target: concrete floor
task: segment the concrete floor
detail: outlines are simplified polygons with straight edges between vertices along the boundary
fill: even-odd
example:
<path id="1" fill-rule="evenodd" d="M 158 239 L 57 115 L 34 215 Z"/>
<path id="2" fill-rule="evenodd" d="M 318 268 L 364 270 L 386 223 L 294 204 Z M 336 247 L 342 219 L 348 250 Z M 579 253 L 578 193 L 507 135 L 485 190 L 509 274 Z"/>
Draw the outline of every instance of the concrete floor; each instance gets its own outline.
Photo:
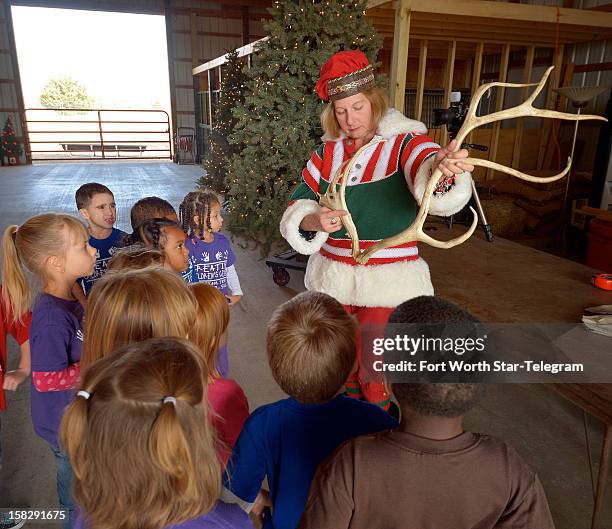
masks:
<path id="1" fill-rule="evenodd" d="M 466 419 L 466 428 L 498 436 L 512 444 L 538 473 L 544 485 L 555 521 L 558 529 L 580 529 L 590 527 L 592 496 L 582 414 L 580 410 L 540 385 L 506 385 L 491 386 L 487 397 Z M 60 211 L 75 214 L 74 192 L 83 182 L 96 181 L 107 185 L 113 190 L 118 206 L 118 227 L 129 232 L 129 209 L 137 199 L 150 195 L 158 195 L 177 205 L 185 194 L 192 189 L 201 171 L 198 167 L 159 163 L 125 163 L 80 163 L 7 168 L 0 169 L 0 226 L 22 222 L 31 215 L 47 211 Z M 245 295 L 241 303 L 232 310 L 229 353 L 231 374 L 244 388 L 252 408 L 284 397 L 268 370 L 265 354 L 265 325 L 275 307 L 303 289 L 303 274 L 292 271 L 290 285 L 281 288 L 272 283 L 271 274 L 257 251 L 246 250 L 235 244 L 237 267 Z M 15 394 L 8 394 L 8 411 L 2 417 L 2 434 L 4 466 L 0 471 L 0 507 L 53 508 L 56 504 L 55 479 L 52 455 L 46 444 L 32 432 L 29 407 L 29 387 L 26 382 Z M 599 461 L 603 428 L 593 419 L 589 420 L 589 433 L 595 466 Z M 608 483 L 602 527 L 612 527 L 612 483 Z M 9 350 L 10 367 L 15 366 L 17 349 L 12 341 Z"/>

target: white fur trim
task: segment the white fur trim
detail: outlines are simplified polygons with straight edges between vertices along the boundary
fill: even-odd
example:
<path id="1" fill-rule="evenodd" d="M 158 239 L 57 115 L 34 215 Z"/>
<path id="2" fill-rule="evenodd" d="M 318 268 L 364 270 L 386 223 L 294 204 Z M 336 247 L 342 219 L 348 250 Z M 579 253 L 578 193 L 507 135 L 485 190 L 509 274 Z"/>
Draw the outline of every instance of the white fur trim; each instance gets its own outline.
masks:
<path id="1" fill-rule="evenodd" d="M 307 241 L 299 232 L 299 227 L 302 220 L 309 214 L 320 212 L 320 207 L 314 200 L 304 199 L 296 201 L 287 208 L 282 217 L 280 224 L 280 230 L 282 235 L 293 248 L 298 252 L 305 255 L 311 255 L 319 251 L 324 242 L 326 241 L 329 235 L 327 232 L 318 232 L 311 241 Z"/>
<path id="2" fill-rule="evenodd" d="M 373 307 L 395 307 L 405 301 L 421 295 L 434 295 L 428 264 L 422 259 L 411 261 L 403 261 L 381 265 L 364 266 L 360 265 L 354 266 L 329 259 L 320 254 L 314 254 L 309 259 L 305 279 L 305 285 L 308 290 L 324 292 L 330 295 L 343 304 L 349 305 Z"/>
<path id="3" fill-rule="evenodd" d="M 377 128 L 376 133 L 386 139 L 391 138 L 399 134 L 406 133 L 418 133 L 423 134 L 427 133 L 427 127 L 420 121 L 410 119 L 394 108 L 389 108 L 386 113 L 381 119 Z M 338 138 L 333 138 L 326 134 L 322 137 L 322 141 L 340 141 L 347 136 L 342 130 Z"/>
<path id="4" fill-rule="evenodd" d="M 471 173 L 466 172 L 455 175 L 455 185 L 446 193 L 432 196 L 430 203 L 429 214 L 441 216 L 450 216 L 460 211 L 470 200 L 472 193 L 472 189 L 471 185 L 472 179 Z M 429 178 L 430 172 L 435 156 L 432 156 L 423 161 L 417 172 L 414 185 L 414 196 L 420 205 Z"/>

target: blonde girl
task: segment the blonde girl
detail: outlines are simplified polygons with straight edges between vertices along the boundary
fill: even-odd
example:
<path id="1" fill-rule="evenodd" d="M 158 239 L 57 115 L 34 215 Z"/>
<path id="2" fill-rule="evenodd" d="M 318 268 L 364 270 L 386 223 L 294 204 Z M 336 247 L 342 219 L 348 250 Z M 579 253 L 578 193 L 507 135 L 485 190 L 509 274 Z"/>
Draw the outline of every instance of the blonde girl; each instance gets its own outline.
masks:
<path id="1" fill-rule="evenodd" d="M 24 266 L 41 282 L 42 290 L 33 303 L 30 336 L 32 379 L 31 403 L 32 419 L 35 432 L 49 444 L 55 456 L 57 467 L 57 489 L 61 508 L 67 511 L 64 527 L 69 528 L 73 506 L 70 491 L 72 475 L 67 456 L 60 447 L 58 436 L 60 421 L 65 407 L 72 400 L 79 377 L 79 365 L 83 337 L 82 328 L 83 308 L 72 294 L 72 288 L 77 278 L 91 275 L 95 262 L 96 251 L 88 243 L 89 236 L 84 226 L 76 219 L 68 215 L 49 213 L 32 217 L 20 226 L 9 226 L 5 231 L 3 239 L 4 289 L 14 304 L 23 311 L 31 304 L 32 291 L 26 279 Z"/>
<path id="2" fill-rule="evenodd" d="M 203 356 L 208 367 L 208 398 L 214 414 L 212 419 L 219 436 L 219 454 L 224 466 L 249 414 L 248 402 L 244 393 L 240 386 L 233 380 L 221 377 L 219 366 L 220 357 L 219 352 L 225 348 L 227 337 L 227 329 L 229 321 L 229 308 L 224 296 L 214 287 L 206 283 L 198 283 L 190 286 L 197 303 L 197 317 L 196 322 L 189 336 L 190 340 L 197 345 Z"/>
<path id="3" fill-rule="evenodd" d="M 151 338 L 168 336 L 187 337 L 196 320 L 196 304 L 192 293 L 179 275 L 171 271 L 156 267 L 146 269 L 117 271 L 107 274 L 94 285 L 88 300 L 83 360 L 81 365 L 86 368 L 99 359 L 108 355 L 120 346 Z"/>
<path id="4" fill-rule="evenodd" d="M 74 469 L 74 494 L 80 510 L 74 529 L 163 529 L 170 526 L 174 529 L 253 529 L 248 516 L 240 507 L 219 502 L 220 486 L 220 467 L 215 453 L 213 432 L 209 422 L 207 404 L 204 394 L 206 374 L 195 347 L 186 341 L 174 338 L 148 340 L 128 345 L 93 365 L 85 372 L 80 392 L 65 413 L 61 434 Z"/>

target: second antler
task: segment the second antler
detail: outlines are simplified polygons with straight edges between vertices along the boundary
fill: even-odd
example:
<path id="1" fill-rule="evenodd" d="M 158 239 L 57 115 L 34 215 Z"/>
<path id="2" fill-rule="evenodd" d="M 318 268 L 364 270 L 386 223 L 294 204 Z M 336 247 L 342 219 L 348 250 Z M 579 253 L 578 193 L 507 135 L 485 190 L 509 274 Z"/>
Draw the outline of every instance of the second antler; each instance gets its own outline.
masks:
<path id="1" fill-rule="evenodd" d="M 520 84 L 495 82 L 481 85 L 473 95 L 466 118 L 456 137 L 457 141 L 455 150 L 459 150 L 466 136 L 473 130 L 483 125 L 507 119 L 526 117 L 552 118 L 575 121 L 590 120 L 608 121 L 602 116 L 574 114 L 535 108 L 533 103 L 543 88 L 554 66 L 550 67 L 545 73 L 539 83 Z M 473 217 L 472 225 L 463 235 L 448 241 L 439 241 L 425 234 L 423 228 L 428 212 L 433 193 L 442 174 L 441 169 L 436 168 L 431 175 L 422 198 L 419 211 L 413 223 L 400 233 L 382 240 L 363 251 L 359 249 L 359 240 L 356 229 L 348 230 L 353 244 L 353 257 L 361 264 L 365 264 L 374 253 L 382 249 L 413 241 L 420 241 L 435 247 L 446 249 L 462 243 L 472 235 L 476 228 L 478 220 L 475 210 L 470 207 Z M 488 90 L 494 87 L 521 88 L 538 85 L 534 92 L 522 103 L 517 106 L 482 116 L 475 116 L 479 101 Z M 470 158 L 460 159 L 463 163 L 490 168 L 527 181 L 545 183 L 560 179 L 568 173 L 572 162 L 570 157 L 564 170 L 556 175 L 549 177 L 536 177 L 488 160 Z"/>

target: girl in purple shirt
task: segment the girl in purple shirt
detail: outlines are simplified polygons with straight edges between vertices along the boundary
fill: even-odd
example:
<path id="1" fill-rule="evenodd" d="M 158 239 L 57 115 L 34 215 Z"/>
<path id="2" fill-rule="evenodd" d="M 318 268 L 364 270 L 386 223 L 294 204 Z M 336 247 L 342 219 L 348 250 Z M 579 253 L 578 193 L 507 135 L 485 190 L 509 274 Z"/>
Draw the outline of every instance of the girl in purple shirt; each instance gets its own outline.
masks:
<path id="1" fill-rule="evenodd" d="M 155 338 L 125 346 L 87 368 L 76 398 L 67 409 L 61 427 L 61 437 L 75 472 L 73 493 L 80 509 L 74 529 L 165 529 L 254 529 L 246 513 L 237 505 L 224 503 L 219 500 L 221 485 L 221 470 L 215 447 L 214 436 L 206 394 L 207 369 L 196 347 L 187 341 L 176 338 Z"/>
<path id="2" fill-rule="evenodd" d="M 83 336 L 81 328 L 83 309 L 79 302 L 73 297 L 72 288 L 77 278 L 91 275 L 95 263 L 96 251 L 88 243 L 89 236 L 81 222 L 69 215 L 48 213 L 29 218 L 22 226 L 9 226 L 5 231 L 3 239 L 4 267 L 4 283 L 12 298 L 25 300 L 25 305 L 29 306 L 32 294 L 23 270 L 23 265 L 40 280 L 43 289 L 34 302 L 30 330 L 31 365 L 32 375 L 31 406 L 34 431 L 49 444 L 56 458 L 57 472 L 57 489 L 61 508 L 65 510 L 64 527 L 69 528 L 72 509 L 71 486 L 71 469 L 66 455 L 59 446 L 58 431 L 64 408 L 72 399 L 80 373 L 79 365 Z"/>

